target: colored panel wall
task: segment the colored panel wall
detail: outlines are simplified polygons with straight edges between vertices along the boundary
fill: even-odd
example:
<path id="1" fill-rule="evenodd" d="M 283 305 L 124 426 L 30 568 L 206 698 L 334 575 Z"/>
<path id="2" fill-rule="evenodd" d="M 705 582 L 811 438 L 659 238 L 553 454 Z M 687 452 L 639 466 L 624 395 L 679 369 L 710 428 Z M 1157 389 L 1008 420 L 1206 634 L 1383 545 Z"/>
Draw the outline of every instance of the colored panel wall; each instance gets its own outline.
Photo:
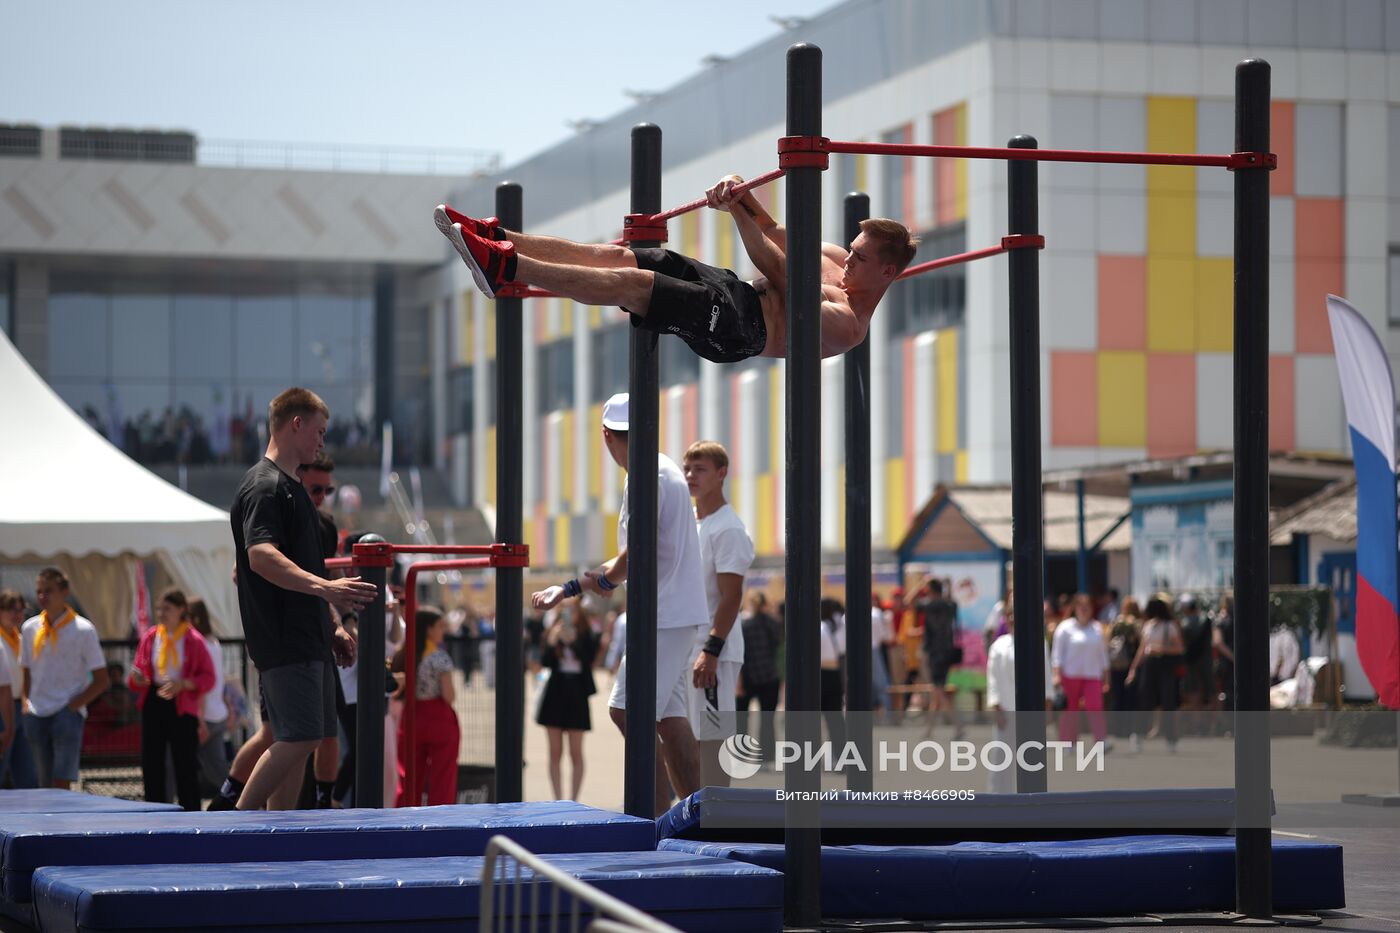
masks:
<path id="1" fill-rule="evenodd" d="M 1102 349 L 1129 350 L 1141 350 L 1146 348 L 1147 310 L 1147 285 L 1146 260 L 1142 257 L 1099 254 L 1097 260 L 1098 317 L 1098 346 Z"/>
<path id="2" fill-rule="evenodd" d="M 1095 407 L 1098 396 L 1098 366 L 1095 352 L 1053 351 L 1050 355 L 1051 446 L 1089 447 L 1098 445 L 1098 419 Z"/>
<path id="3" fill-rule="evenodd" d="M 1177 256 L 1166 257 L 1153 253 L 1146 259 L 1147 281 L 1147 349 L 1158 351 L 1187 351 L 1196 347 L 1196 313 L 1195 308 L 1197 259 Z"/>
<path id="4" fill-rule="evenodd" d="M 1105 351 L 1098 355 L 1098 444 L 1108 447 L 1146 447 L 1146 354 L 1140 352 L 1118 351 Z"/>
<path id="5" fill-rule="evenodd" d="M 1167 166 L 1148 166 L 1147 348 L 1160 351 L 1187 351 L 1195 348 L 1195 333 L 1196 177 L 1193 169 Z M 1149 97 L 1147 104 L 1147 144 L 1150 151 L 1192 152 L 1196 150 L 1196 102 L 1191 98 Z"/>
<path id="6" fill-rule="evenodd" d="M 1295 104 L 1290 101 L 1275 101 L 1271 103 L 1270 120 L 1270 135 L 1271 145 L 1278 157 L 1278 166 L 1270 175 L 1270 191 L 1272 196 L 1286 196 L 1295 194 L 1296 149 L 1295 122 Z"/>
<path id="7" fill-rule="evenodd" d="M 1149 353 L 1147 363 L 1147 451 L 1149 456 L 1173 457 L 1196 452 L 1196 358 L 1194 353 Z"/>

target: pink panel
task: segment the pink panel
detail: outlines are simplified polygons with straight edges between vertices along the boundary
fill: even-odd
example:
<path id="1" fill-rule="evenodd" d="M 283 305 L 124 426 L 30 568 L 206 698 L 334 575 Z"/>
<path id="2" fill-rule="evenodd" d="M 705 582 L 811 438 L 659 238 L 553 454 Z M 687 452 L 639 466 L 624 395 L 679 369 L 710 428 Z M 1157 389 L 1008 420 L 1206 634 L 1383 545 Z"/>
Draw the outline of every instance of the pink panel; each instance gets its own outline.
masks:
<path id="1" fill-rule="evenodd" d="M 1051 351 L 1050 356 L 1050 383 L 1051 407 L 1050 444 L 1057 447 L 1092 447 L 1098 445 L 1097 426 L 1097 356 L 1094 352 L 1072 351 Z"/>
<path id="2" fill-rule="evenodd" d="M 1100 349 L 1125 350 L 1142 350 L 1146 348 L 1146 260 L 1141 256 L 1099 254 L 1097 266 L 1098 345 Z"/>
<path id="3" fill-rule="evenodd" d="M 1193 453 L 1197 450 L 1196 431 L 1196 359 L 1194 353 L 1149 353 L 1147 359 L 1147 452 L 1150 457 L 1172 457 Z"/>
<path id="4" fill-rule="evenodd" d="M 1297 352 L 1332 353 L 1332 343 L 1325 305 L 1326 294 L 1341 294 L 1344 290 L 1344 205 L 1340 198 L 1296 198 L 1295 203 L 1295 348 Z"/>
<path id="5" fill-rule="evenodd" d="M 698 420 L 698 386 L 692 383 L 683 390 L 682 404 L 683 442 L 686 447 L 700 439 Z"/>
<path id="6" fill-rule="evenodd" d="M 1278 196 L 1293 195 L 1295 190 L 1294 186 L 1296 149 L 1295 138 L 1295 104 L 1290 101 L 1273 101 L 1271 105 L 1270 119 L 1271 123 L 1270 134 L 1271 145 L 1278 158 L 1277 168 L 1270 174 L 1270 194 Z"/>

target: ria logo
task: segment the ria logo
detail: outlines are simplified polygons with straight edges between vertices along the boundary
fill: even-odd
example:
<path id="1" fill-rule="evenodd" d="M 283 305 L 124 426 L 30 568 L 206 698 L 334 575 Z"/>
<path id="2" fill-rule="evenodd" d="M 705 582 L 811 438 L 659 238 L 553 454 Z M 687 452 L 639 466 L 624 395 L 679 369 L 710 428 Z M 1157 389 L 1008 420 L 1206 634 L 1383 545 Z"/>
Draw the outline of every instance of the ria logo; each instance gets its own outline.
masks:
<path id="1" fill-rule="evenodd" d="M 737 780 L 747 779 L 758 773 L 763 762 L 762 748 L 758 740 L 744 733 L 739 733 L 725 738 L 718 753 L 718 758 L 721 769 L 730 777 Z"/>

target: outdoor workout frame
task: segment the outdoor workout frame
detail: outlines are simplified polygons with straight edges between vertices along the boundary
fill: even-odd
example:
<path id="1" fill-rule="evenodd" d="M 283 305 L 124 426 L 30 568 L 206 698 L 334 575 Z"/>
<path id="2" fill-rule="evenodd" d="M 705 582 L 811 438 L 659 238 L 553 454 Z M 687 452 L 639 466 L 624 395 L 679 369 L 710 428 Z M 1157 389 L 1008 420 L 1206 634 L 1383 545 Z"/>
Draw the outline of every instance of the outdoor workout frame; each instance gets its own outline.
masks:
<path id="1" fill-rule="evenodd" d="M 820 594 L 820 502 L 817 468 L 820 450 L 820 390 L 820 176 L 830 152 L 993 159 L 1008 161 L 1008 217 L 1012 236 L 1038 237 L 1038 161 L 1056 161 L 1220 167 L 1235 172 L 1234 399 L 1234 463 L 1237 710 L 1267 711 L 1268 459 L 1268 321 L 1269 171 L 1276 166 L 1269 139 L 1270 65 L 1258 59 L 1241 62 L 1236 69 L 1236 151 L 1228 155 L 1117 153 L 1038 149 L 1034 137 L 1017 136 L 1006 149 L 834 142 L 821 137 L 822 59 L 820 48 L 804 43 L 790 47 L 787 59 L 787 137 L 779 141 L 780 165 L 788 170 L 787 231 L 788 280 L 786 561 L 788 621 L 817 619 Z M 1034 249 L 1013 249 L 1009 258 L 1009 284 L 1014 596 L 1017 712 L 1044 738 L 1044 718 L 1024 715 L 1043 711 L 1044 675 L 1039 659 L 1044 636 L 1041 613 L 1043 542 L 1039 362 L 1039 257 Z M 1241 716 L 1235 732 L 1236 788 L 1236 908 L 1251 918 L 1272 915 L 1268 726 Z M 785 920 L 790 925 L 811 925 L 820 921 L 820 838 L 818 830 L 795 827 L 790 819 L 785 844 Z M 787 625 L 788 709 L 814 710 L 819 669 L 814 625 Z M 847 415 L 860 415 L 868 428 L 868 358 L 861 348 L 855 360 L 847 360 Z M 1045 773 L 1018 770 L 1018 791 L 1045 790 Z M 810 790 L 800 769 L 785 770 L 787 790 Z M 857 548 L 869 548 L 868 507 Z M 861 206 L 848 204 L 847 227 Z M 868 472 L 868 448 L 858 473 Z"/>

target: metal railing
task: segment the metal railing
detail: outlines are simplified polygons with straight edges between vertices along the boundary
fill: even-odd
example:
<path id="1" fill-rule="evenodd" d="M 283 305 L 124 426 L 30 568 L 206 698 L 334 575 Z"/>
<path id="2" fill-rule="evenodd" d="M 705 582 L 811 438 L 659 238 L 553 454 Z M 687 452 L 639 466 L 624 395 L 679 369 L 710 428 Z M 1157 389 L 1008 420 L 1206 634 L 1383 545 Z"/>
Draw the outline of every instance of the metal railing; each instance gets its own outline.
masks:
<path id="1" fill-rule="evenodd" d="M 551 864 L 503 835 L 491 837 L 485 850 L 481 881 L 481 897 L 478 928 L 484 933 L 534 931 L 562 931 L 596 933 L 680 933 L 675 928 L 652 917 Z M 514 873 L 509 872 L 507 860 L 514 863 Z M 567 914 L 568 927 L 561 926 Z M 547 905 L 541 903 L 547 894 Z"/>

